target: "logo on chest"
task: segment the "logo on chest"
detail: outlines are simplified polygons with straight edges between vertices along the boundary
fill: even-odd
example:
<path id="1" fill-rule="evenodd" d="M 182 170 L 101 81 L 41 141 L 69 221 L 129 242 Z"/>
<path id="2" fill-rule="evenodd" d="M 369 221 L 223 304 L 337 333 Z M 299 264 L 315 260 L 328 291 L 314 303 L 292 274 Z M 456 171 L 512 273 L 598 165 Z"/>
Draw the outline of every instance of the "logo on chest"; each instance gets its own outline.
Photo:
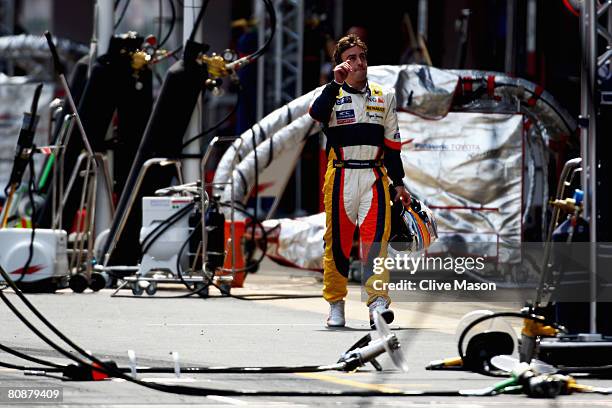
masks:
<path id="1" fill-rule="evenodd" d="M 366 107 L 366 111 L 371 111 L 384 113 L 385 112 L 385 108 L 382 106 L 377 106 L 367 105 Z"/>
<path id="2" fill-rule="evenodd" d="M 351 96 L 343 96 L 345 97 L 341 97 L 336 100 L 336 105 L 340 105 L 345 104 L 352 103 L 352 99 Z"/>
<path id="3" fill-rule="evenodd" d="M 382 115 L 378 113 L 372 112 L 366 112 L 367 117 L 372 120 L 378 121 L 382 121 L 384 119 Z"/>
<path id="4" fill-rule="evenodd" d="M 355 113 L 353 109 L 337 111 L 335 111 L 336 117 L 336 122 L 339 124 L 343 124 L 352 123 L 356 121 L 355 118 Z"/>

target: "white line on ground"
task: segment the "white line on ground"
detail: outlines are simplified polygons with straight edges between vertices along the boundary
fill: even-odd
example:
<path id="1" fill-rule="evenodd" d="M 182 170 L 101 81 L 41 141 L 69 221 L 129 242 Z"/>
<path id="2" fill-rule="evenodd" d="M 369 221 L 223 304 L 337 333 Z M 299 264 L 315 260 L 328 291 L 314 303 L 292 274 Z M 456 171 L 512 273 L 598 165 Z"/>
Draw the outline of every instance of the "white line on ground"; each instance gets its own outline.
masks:
<path id="1" fill-rule="evenodd" d="M 142 381 L 147 382 L 162 383 L 190 383 L 198 381 L 189 377 L 183 378 L 161 377 L 149 377 L 147 378 L 142 378 Z"/>
<path id="2" fill-rule="evenodd" d="M 305 326 L 322 327 L 323 325 L 319 323 L 314 323 L 310 324 L 306 323 L 154 323 L 150 324 L 146 324 L 146 326 Z"/>
<path id="3" fill-rule="evenodd" d="M 206 398 L 216 401 L 226 403 L 232 405 L 246 405 L 249 403 L 248 402 L 240 400 L 233 398 L 221 396 L 214 395 L 210 395 Z"/>

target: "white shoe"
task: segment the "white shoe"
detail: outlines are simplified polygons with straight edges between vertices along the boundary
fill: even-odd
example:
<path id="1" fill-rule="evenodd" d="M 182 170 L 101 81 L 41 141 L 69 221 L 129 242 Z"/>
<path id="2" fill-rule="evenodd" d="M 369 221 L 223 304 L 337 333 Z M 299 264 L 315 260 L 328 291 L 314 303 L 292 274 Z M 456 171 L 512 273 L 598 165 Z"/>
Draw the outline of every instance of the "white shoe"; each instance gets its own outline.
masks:
<path id="1" fill-rule="evenodd" d="M 373 330 L 375 327 L 373 315 L 374 311 L 378 311 L 381 316 L 388 324 L 394 321 L 394 313 L 389 307 L 389 302 L 385 298 L 381 297 L 377 297 L 369 306 L 369 314 L 370 326 Z"/>
<path id="2" fill-rule="evenodd" d="M 345 313 L 344 309 L 345 305 L 345 300 L 337 301 L 330 304 L 330 311 L 326 323 L 327 327 L 344 327 L 346 322 L 345 321 Z"/>

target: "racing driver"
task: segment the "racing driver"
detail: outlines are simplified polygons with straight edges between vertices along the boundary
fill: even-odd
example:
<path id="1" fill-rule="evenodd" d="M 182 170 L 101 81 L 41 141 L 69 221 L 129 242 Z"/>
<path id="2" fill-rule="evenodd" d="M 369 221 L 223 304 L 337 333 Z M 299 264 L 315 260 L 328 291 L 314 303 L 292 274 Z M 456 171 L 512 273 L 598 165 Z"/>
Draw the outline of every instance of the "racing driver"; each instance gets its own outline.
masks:
<path id="1" fill-rule="evenodd" d="M 350 34 L 337 41 L 334 56 L 336 65 L 333 70 L 334 80 L 317 90 L 309 111 L 311 117 L 322 124 L 327 140 L 328 161 L 324 185 L 324 202 L 326 214 L 323 297 L 330 305 L 330 311 L 326 323 L 328 327 L 343 327 L 345 323 L 344 309 L 349 267 L 349 259 L 356 227 L 358 224 L 360 241 L 360 257 L 365 266 L 364 277 L 371 326 L 373 327 L 373 314 L 376 309 L 389 324 L 394 319 L 393 312 L 389 309 L 390 299 L 386 290 L 376 290 L 374 280 L 388 281 L 388 270 L 377 276 L 372 271 L 373 258 L 386 256 L 386 246 L 390 233 L 390 189 L 395 200 L 400 200 L 406 208 L 410 205 L 411 198 L 403 184 L 404 171 L 400 155 L 401 142 L 399 132 L 394 91 L 380 86 L 367 80 L 367 46 L 357 35 Z M 390 188 L 388 177 L 393 184 Z"/>

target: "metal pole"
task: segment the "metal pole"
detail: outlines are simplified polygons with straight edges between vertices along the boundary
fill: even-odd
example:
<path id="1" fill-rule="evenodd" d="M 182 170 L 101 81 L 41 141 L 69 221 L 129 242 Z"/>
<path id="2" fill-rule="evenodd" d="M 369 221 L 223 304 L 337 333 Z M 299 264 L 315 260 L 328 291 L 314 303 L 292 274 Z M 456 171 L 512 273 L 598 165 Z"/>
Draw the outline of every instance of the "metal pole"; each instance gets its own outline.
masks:
<path id="1" fill-rule="evenodd" d="M 297 21 L 298 44 L 297 49 L 297 62 L 296 60 L 297 67 L 296 80 L 295 93 L 296 97 L 302 96 L 303 89 L 302 85 L 303 79 L 303 59 L 304 39 L 304 0 L 298 0 Z"/>
<path id="2" fill-rule="evenodd" d="M 419 36 L 424 39 L 427 39 L 428 34 L 428 0 L 419 0 L 418 7 L 417 31 Z"/>
<path id="3" fill-rule="evenodd" d="M 537 19 L 537 5 L 536 0 L 528 0 L 527 7 L 527 28 L 526 39 L 527 67 L 528 76 L 535 77 L 536 73 L 537 55 L 536 57 Z"/>
<path id="4" fill-rule="evenodd" d="M 590 239 L 590 277 L 590 319 L 589 323 L 590 333 L 597 333 L 596 287 L 597 261 L 595 247 L 597 232 L 596 228 L 595 171 L 596 127 L 594 103 L 595 79 L 597 35 L 596 18 L 596 7 L 595 0 L 584 0 L 580 16 L 580 30 L 582 50 L 581 71 L 581 119 L 580 138 L 581 154 L 583 161 L 583 170 L 581 180 L 584 191 L 584 218 L 589 221 Z"/>
<path id="5" fill-rule="evenodd" d="M 612 3 L 612 1 L 609 2 L 605 4 L 609 5 L 607 6 L 608 20 L 607 25 L 609 33 L 610 32 L 612 32 L 612 12 L 609 11 L 610 6 Z M 607 44 L 612 46 L 612 41 L 608 41 L 610 42 Z"/>
<path id="6" fill-rule="evenodd" d="M 87 226 L 87 231 L 86 235 L 87 241 L 86 270 L 86 275 L 90 281 L 93 268 L 92 260 L 94 257 L 94 241 L 95 237 L 94 233 L 95 225 L 97 197 L 98 172 L 103 166 L 103 162 L 99 167 L 95 168 L 92 176 L 91 187 L 90 186 L 91 191 L 88 198 L 87 212 L 86 216 L 88 221 Z M 89 159 L 95 161 L 96 157 Z"/>
<path id="7" fill-rule="evenodd" d="M 297 48 L 297 68 L 295 90 L 295 97 L 302 95 L 302 90 L 303 50 L 304 26 L 304 0 L 297 0 L 298 9 L 297 18 L 298 45 Z M 300 216 L 305 215 L 305 211 L 302 208 L 302 166 L 301 153 L 299 154 L 295 172 L 296 187 L 295 198 L 295 215 Z"/>
<path id="8" fill-rule="evenodd" d="M 97 46 L 97 56 L 99 56 L 107 53 L 110 42 L 110 38 L 114 35 L 114 4 L 113 0 L 98 0 L 97 3 Z"/>
<path id="9" fill-rule="evenodd" d="M 515 0 L 506 0 L 506 33 L 505 56 L 505 72 L 508 74 L 514 74 L 514 31 L 516 8 Z"/>
<path id="10" fill-rule="evenodd" d="M 263 118 L 264 110 L 264 80 L 265 55 L 263 55 L 257 59 L 257 93 L 256 116 L 257 122 Z M 258 48 L 262 47 L 265 41 L 265 16 L 262 1 L 258 0 L 254 0 L 254 7 L 256 19 L 258 26 Z M 275 34 L 278 36 L 283 35 L 280 33 Z"/>
<path id="11" fill-rule="evenodd" d="M 193 28 L 194 24 L 203 2 L 202 0 L 184 0 L 183 7 L 183 44 L 185 44 L 189 37 Z M 202 97 L 200 93 L 199 98 L 184 136 L 182 137 L 186 138 L 200 133 L 202 129 L 203 114 L 202 111 Z M 186 182 L 196 182 L 200 176 L 199 171 L 199 161 L 194 159 L 183 159 L 183 171 Z M 184 153 L 197 155 L 201 154 L 201 138 L 189 144 L 185 149 Z M 195 41 L 199 42 L 203 42 L 203 29 L 204 23 L 202 22 L 195 35 Z"/>
<path id="12" fill-rule="evenodd" d="M 597 5 L 595 0 L 586 0 L 584 4 L 588 14 L 589 32 L 589 43 L 588 60 L 590 96 L 589 101 L 589 112 L 588 145 L 589 152 L 588 154 L 590 209 L 590 216 L 589 218 L 590 228 L 591 281 L 591 303 L 590 307 L 591 311 L 590 328 L 590 333 L 597 333 L 597 253 L 596 249 L 597 239 L 597 201 L 596 197 L 597 167 L 596 143 L 597 139 L 596 117 L 595 98 L 597 50 Z"/>
<path id="13" fill-rule="evenodd" d="M 343 26 L 344 22 L 343 15 L 343 10 L 344 0 L 334 0 L 334 34 L 337 40 L 343 35 Z"/>
<path id="14" fill-rule="evenodd" d="M 588 40 L 587 35 L 588 17 L 588 13 L 581 13 L 580 18 L 581 59 L 580 95 L 580 118 L 579 127 L 580 141 L 580 154 L 583 161 L 583 171 L 581 175 L 581 184 L 585 190 L 583 214 L 585 218 L 588 218 L 590 198 L 587 193 L 588 179 L 588 152 L 587 148 L 588 138 L 588 132 L 589 100 L 588 71 L 587 65 L 588 57 Z"/>
<path id="15" fill-rule="evenodd" d="M 276 24 L 276 35 L 274 39 L 274 106 L 277 107 L 281 106 L 282 102 L 282 87 L 283 65 L 283 47 L 284 33 L 283 33 L 285 14 L 282 5 L 282 0 L 276 0 L 274 4 L 276 8 L 277 17 Z"/>
<path id="16" fill-rule="evenodd" d="M 82 141 L 89 156 L 93 157 L 94 153 L 88 139 L 79 115 L 77 114 L 75 118 L 79 132 L 81 136 Z M 64 90 L 66 91 L 66 97 L 73 112 L 78 112 L 78 111 L 72 96 L 68 89 L 70 89 L 65 77 L 62 73 L 60 76 L 60 81 Z M 95 167 L 98 165 L 94 163 Z"/>
<path id="17" fill-rule="evenodd" d="M 612 4 L 612 0 L 604 4 L 607 4 L 606 11 L 608 15 L 608 19 L 607 24 L 608 32 L 612 33 L 612 13 L 609 9 Z M 608 65 L 609 70 L 612 71 L 612 58 L 610 58 L 607 63 Z M 608 52 L 612 50 L 612 40 L 608 40 Z M 601 6 L 600 10 L 603 8 Z"/>
<path id="18" fill-rule="evenodd" d="M 91 240 L 95 240 L 96 235 L 101 233 L 109 228 L 112 222 L 113 214 L 112 194 L 110 198 L 105 189 L 111 179 L 106 179 L 108 175 L 103 170 L 96 173 L 96 177 L 101 179 L 95 182 L 98 189 L 95 195 L 96 201 L 92 205 L 96 207 L 93 227 L 89 233 L 91 236 Z M 110 44 L 110 40 L 114 33 L 114 0 L 97 0 L 96 4 L 97 10 L 95 14 L 96 22 L 95 27 L 97 28 L 92 41 L 95 41 L 96 55 L 98 57 L 107 53 Z M 111 149 L 104 154 L 111 160 L 115 157 Z M 100 169 L 104 169 L 104 164 L 101 159 L 98 164 Z M 112 125 L 107 130 L 107 135 L 112 132 Z M 90 63 L 90 70 L 93 65 L 93 57 Z M 91 271 L 88 268 L 88 275 Z M 102 157 L 100 154 L 95 156 Z M 95 158 L 92 160 L 99 160 Z"/>

